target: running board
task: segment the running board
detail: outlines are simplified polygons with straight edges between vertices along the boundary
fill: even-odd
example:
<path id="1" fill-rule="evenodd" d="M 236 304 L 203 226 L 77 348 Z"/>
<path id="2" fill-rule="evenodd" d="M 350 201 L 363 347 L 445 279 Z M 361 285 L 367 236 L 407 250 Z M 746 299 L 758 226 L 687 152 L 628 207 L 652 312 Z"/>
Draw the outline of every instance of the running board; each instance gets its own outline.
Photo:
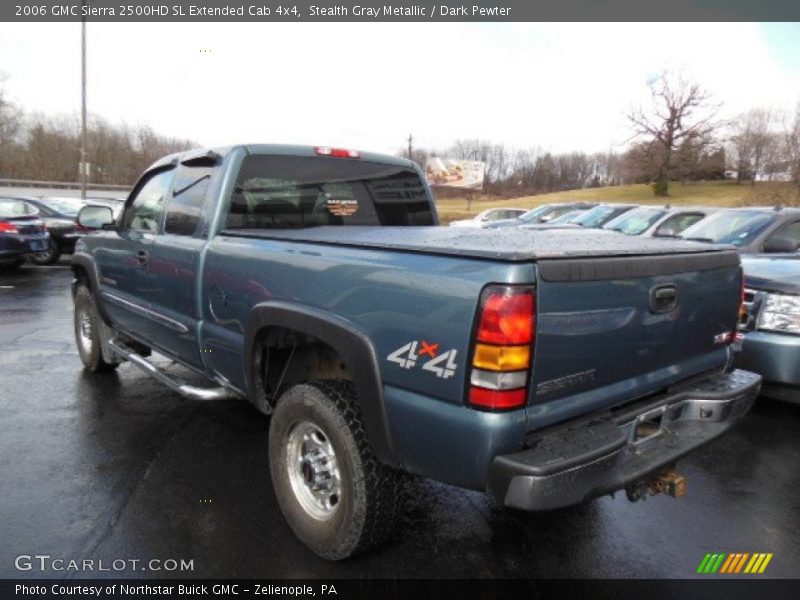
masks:
<path id="1" fill-rule="evenodd" d="M 117 339 L 110 339 L 108 343 L 109 348 L 121 358 L 126 360 L 179 394 L 189 399 L 205 401 L 211 401 L 235 398 L 237 397 L 235 393 L 223 387 L 206 388 L 189 385 L 180 379 L 164 372 L 151 362 Z"/>

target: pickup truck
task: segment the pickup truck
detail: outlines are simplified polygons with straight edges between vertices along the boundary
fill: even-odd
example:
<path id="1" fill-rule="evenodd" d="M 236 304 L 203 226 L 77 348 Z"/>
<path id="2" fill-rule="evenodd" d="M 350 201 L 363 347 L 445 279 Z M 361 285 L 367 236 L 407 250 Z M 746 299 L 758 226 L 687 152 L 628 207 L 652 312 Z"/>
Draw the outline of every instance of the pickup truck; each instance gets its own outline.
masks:
<path id="1" fill-rule="evenodd" d="M 117 223 L 108 207 L 85 207 L 78 221 L 98 231 L 79 240 L 73 257 L 75 334 L 81 361 L 90 372 L 108 371 L 126 361 L 191 399 L 242 398 L 270 417 L 268 438 L 271 481 L 281 510 L 298 538 L 321 557 L 340 560 L 373 546 L 392 533 L 409 473 L 485 492 L 508 508 L 549 511 L 624 489 L 631 500 L 662 491 L 681 496 L 686 484 L 674 468 L 677 459 L 728 430 L 750 407 L 760 387 L 760 376 L 732 368 L 736 327 L 743 298 L 739 255 L 729 247 L 583 231 L 467 230 L 438 226 L 435 204 L 420 168 L 405 159 L 336 148 L 248 145 L 171 155 L 153 164 L 134 186 Z M 205 378 L 207 386 L 192 385 L 158 368 L 150 352 L 169 357 Z"/>

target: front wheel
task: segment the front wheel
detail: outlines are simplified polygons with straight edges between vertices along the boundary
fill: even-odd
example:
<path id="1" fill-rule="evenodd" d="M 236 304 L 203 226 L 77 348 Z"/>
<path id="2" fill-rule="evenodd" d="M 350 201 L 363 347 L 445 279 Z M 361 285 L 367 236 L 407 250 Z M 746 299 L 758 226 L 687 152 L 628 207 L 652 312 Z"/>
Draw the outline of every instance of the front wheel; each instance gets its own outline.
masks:
<path id="1" fill-rule="evenodd" d="M 338 379 L 293 386 L 281 396 L 271 419 L 269 434 L 269 453 L 272 482 L 279 505 L 289 525 L 299 539 L 319 556 L 331 560 L 340 560 L 364 551 L 386 539 L 392 533 L 402 502 L 402 482 L 399 474 L 377 461 L 366 438 L 359 412 L 352 383 Z"/>
<path id="2" fill-rule="evenodd" d="M 80 358 L 85 368 L 92 372 L 100 372 L 113 370 L 120 364 L 116 361 L 110 362 L 103 358 L 101 328 L 103 324 L 98 314 L 93 295 L 86 284 L 82 283 L 77 286 L 74 301 L 74 326 L 76 342 Z"/>

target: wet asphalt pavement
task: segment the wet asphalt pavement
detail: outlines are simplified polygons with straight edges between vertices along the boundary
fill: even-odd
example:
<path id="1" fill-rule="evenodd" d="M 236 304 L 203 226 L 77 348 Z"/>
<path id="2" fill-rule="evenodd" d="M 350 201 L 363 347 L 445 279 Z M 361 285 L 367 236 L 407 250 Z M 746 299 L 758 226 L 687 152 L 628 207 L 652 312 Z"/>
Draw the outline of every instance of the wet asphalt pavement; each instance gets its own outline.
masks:
<path id="1" fill-rule="evenodd" d="M 496 508 L 484 495 L 430 482 L 418 482 L 396 539 L 367 555 L 341 563 L 329 563 L 315 557 L 294 538 L 280 514 L 269 483 L 265 418 L 244 402 L 193 403 L 182 399 L 127 364 L 111 375 L 84 374 L 73 342 L 69 268 L 65 260 L 51 268 L 27 267 L 14 274 L 0 275 L 0 577 L 128 576 L 302 578 L 400 577 L 691 577 L 706 552 L 774 552 L 765 577 L 800 577 L 800 408 L 763 399 L 736 429 L 678 464 L 687 479 L 688 494 L 679 501 L 662 495 L 631 505 L 622 494 L 564 510 L 532 515 Z M 19 572 L 14 567 L 16 555 L 45 554 L 69 560 L 162 559 L 194 560 L 194 571 L 165 573 L 130 570 L 108 573 Z"/>

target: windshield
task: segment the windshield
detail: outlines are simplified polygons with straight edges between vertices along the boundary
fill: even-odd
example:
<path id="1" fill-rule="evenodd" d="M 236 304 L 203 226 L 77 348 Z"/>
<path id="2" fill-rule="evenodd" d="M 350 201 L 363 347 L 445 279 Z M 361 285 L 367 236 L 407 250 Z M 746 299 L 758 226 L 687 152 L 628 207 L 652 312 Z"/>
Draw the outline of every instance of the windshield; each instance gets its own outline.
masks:
<path id="1" fill-rule="evenodd" d="M 596 228 L 602 225 L 611 217 L 615 214 L 620 212 L 620 207 L 608 205 L 601 205 L 587 211 L 572 222 L 583 227 L 590 228 Z"/>
<path id="2" fill-rule="evenodd" d="M 538 220 L 541 216 L 546 214 L 554 208 L 554 205 L 549 204 L 545 204 L 528 211 L 518 217 L 521 220 L 527 222 L 534 222 Z"/>
<path id="3" fill-rule="evenodd" d="M 11 199 L 0 199 L 0 218 L 12 218 L 30 216 L 36 215 L 38 212 L 35 208 L 23 201 Z"/>
<path id="4" fill-rule="evenodd" d="M 79 199 L 63 198 L 42 198 L 40 202 L 57 213 L 69 216 L 76 216 L 80 210 L 84 205 Z"/>
<path id="5" fill-rule="evenodd" d="M 666 210 L 655 208 L 638 208 L 626 212 L 619 216 L 611 220 L 602 227 L 605 229 L 617 231 L 630 235 L 640 235 L 666 214 Z"/>
<path id="6" fill-rule="evenodd" d="M 549 221 L 550 224 L 564 224 L 573 222 L 576 218 L 582 215 L 586 211 L 582 210 L 573 210 L 562 215 Z"/>
<path id="7" fill-rule="evenodd" d="M 735 246 L 741 246 L 748 243 L 774 220 L 775 215 L 769 212 L 752 210 L 732 210 L 717 213 L 686 229 L 682 234 L 682 238 L 719 243 L 731 244 Z"/>

